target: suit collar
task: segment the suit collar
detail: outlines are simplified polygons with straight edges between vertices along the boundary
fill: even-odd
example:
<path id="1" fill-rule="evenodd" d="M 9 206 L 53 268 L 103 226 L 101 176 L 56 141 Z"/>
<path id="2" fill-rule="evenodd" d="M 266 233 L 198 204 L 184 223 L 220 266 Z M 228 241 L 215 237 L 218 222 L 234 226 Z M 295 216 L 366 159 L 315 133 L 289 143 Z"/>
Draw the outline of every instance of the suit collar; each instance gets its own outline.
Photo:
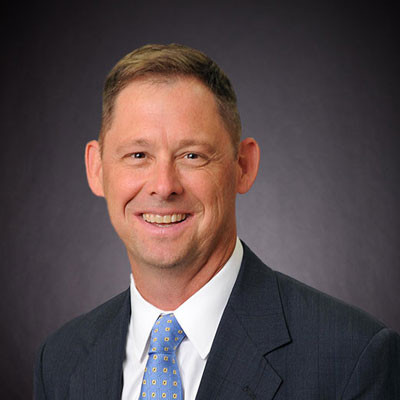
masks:
<path id="1" fill-rule="evenodd" d="M 239 275 L 224 313 L 212 347 L 199 389 L 196 400 L 207 400 L 217 398 L 221 400 L 243 399 L 246 393 L 249 399 L 272 399 L 282 383 L 282 379 L 267 360 L 266 355 L 289 343 L 291 339 L 287 328 L 280 299 L 279 290 L 274 273 L 255 256 L 244 243 L 244 257 Z"/>
<path id="2" fill-rule="evenodd" d="M 122 386 L 122 367 L 125 356 L 125 345 L 127 332 L 130 316 L 130 295 L 128 289 L 123 295 L 121 304 L 112 315 L 108 315 L 105 319 L 106 324 L 104 330 L 92 326 L 88 327 L 88 332 L 94 332 L 97 337 L 89 338 L 86 351 L 86 356 L 82 358 L 70 381 L 69 398 L 80 400 L 116 400 L 121 398 Z M 94 325 L 99 321 L 94 321 Z"/>
<path id="3" fill-rule="evenodd" d="M 187 337 L 202 359 L 206 359 L 208 355 L 223 313 L 228 301 L 234 285 L 237 279 L 243 257 L 243 247 L 238 237 L 233 253 L 224 266 L 216 275 L 174 311 L 160 310 L 144 299 L 136 288 L 132 274 L 130 282 L 131 308 L 134 312 L 132 313 L 127 341 L 127 360 L 132 354 L 136 359 L 143 360 L 147 357 L 149 337 L 155 321 L 160 314 L 168 312 L 173 312 Z"/>

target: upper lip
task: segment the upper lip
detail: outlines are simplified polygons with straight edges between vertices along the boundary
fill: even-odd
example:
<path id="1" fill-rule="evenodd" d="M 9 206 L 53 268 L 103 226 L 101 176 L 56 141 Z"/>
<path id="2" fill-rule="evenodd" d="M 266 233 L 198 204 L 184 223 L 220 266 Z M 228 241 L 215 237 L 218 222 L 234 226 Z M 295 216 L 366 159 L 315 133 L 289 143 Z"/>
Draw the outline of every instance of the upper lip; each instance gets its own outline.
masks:
<path id="1" fill-rule="evenodd" d="M 189 215 L 191 213 L 189 213 L 185 211 L 177 210 L 179 211 L 168 211 L 162 210 L 164 211 L 145 211 L 138 213 L 138 215 L 149 214 L 164 216 L 166 215 L 181 214 Z"/>

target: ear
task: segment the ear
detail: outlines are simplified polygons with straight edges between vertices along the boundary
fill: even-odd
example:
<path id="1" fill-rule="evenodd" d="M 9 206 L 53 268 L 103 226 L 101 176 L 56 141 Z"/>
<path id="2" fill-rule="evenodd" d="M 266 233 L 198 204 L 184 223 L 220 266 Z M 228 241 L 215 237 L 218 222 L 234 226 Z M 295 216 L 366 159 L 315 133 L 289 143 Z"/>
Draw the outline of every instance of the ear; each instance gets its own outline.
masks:
<path id="1" fill-rule="evenodd" d="M 86 172 L 89 186 L 93 193 L 98 196 L 104 197 L 103 183 L 102 162 L 100 148 L 98 141 L 93 140 L 86 144 L 85 154 L 85 158 Z"/>
<path id="2" fill-rule="evenodd" d="M 253 184 L 256 178 L 259 166 L 260 156 L 260 152 L 259 147 L 255 139 L 251 138 L 247 138 L 241 142 L 239 146 L 238 158 L 239 174 L 237 188 L 238 193 L 243 194 L 249 190 Z"/>

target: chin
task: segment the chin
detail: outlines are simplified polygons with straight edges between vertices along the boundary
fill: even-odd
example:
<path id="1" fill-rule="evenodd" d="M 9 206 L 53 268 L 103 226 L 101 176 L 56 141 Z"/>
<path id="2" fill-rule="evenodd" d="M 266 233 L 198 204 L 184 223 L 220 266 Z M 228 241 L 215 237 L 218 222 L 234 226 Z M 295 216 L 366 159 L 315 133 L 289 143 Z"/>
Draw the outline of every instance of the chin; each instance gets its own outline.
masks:
<path id="1" fill-rule="evenodd" d="M 137 247 L 133 251 L 129 251 L 131 259 L 135 261 L 137 265 L 146 265 L 150 267 L 165 270 L 169 270 L 181 268 L 185 268 L 186 265 L 193 265 L 193 261 L 196 253 L 193 249 L 187 249 L 179 251 L 174 250 L 170 247 L 166 249 L 162 249 L 158 248 L 156 252 L 154 248 L 139 249 Z"/>
<path id="2" fill-rule="evenodd" d="M 172 257 L 168 258 L 164 257 L 148 257 L 145 259 L 142 258 L 143 262 L 149 266 L 162 270 L 171 270 L 184 268 L 188 263 L 186 258 L 182 258 Z"/>
<path id="3" fill-rule="evenodd" d="M 198 241 L 195 234 L 189 230 L 187 230 L 179 235 L 165 235 L 150 235 L 139 231 L 134 234 L 127 237 L 125 242 L 132 256 L 132 260 L 149 265 L 153 265 L 160 268 L 171 268 L 176 267 L 186 262 L 191 262 L 198 252 Z"/>

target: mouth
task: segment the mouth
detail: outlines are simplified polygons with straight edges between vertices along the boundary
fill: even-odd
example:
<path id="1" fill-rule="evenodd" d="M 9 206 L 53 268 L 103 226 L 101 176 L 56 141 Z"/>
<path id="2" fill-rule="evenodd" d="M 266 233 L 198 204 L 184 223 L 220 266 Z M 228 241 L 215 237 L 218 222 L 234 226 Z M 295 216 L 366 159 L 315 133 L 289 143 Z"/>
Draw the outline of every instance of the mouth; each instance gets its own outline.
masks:
<path id="1" fill-rule="evenodd" d="M 175 225 L 181 223 L 186 220 L 189 215 L 190 214 L 182 213 L 176 213 L 163 215 L 147 213 L 143 213 L 142 216 L 143 220 L 148 223 L 162 227 L 166 227 Z"/>

